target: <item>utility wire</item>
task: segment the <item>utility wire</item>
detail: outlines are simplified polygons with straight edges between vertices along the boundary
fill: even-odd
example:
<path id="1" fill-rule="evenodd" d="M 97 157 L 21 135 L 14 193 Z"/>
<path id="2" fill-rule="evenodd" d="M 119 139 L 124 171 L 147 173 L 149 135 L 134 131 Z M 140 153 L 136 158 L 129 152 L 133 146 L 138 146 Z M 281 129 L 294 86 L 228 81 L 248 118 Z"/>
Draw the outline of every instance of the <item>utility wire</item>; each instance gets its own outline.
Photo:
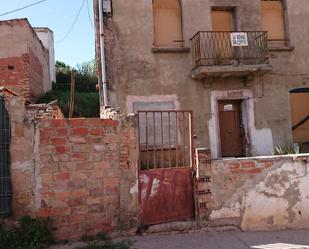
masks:
<path id="1" fill-rule="evenodd" d="M 70 28 L 67 33 L 63 36 L 64 37 L 56 42 L 59 43 L 60 43 L 64 41 L 69 35 L 72 31 L 74 27 L 77 22 L 81 12 L 83 8 L 86 1 L 87 0 L 83 0 L 82 3 L 82 4 L 79 10 L 78 11 L 76 16 Z"/>
<path id="2" fill-rule="evenodd" d="M 89 0 L 86 0 L 87 7 L 88 15 L 89 20 L 92 27 L 94 30 L 94 26 L 93 22 L 94 22 L 91 17 L 90 12 L 89 4 Z"/>
<path id="3" fill-rule="evenodd" d="M 14 10 L 10 11 L 0 14 L 0 17 L 16 12 L 27 8 L 31 7 L 35 5 L 37 5 L 46 1 L 48 0 L 42 0 L 37 2 L 36 2 L 25 6 Z"/>

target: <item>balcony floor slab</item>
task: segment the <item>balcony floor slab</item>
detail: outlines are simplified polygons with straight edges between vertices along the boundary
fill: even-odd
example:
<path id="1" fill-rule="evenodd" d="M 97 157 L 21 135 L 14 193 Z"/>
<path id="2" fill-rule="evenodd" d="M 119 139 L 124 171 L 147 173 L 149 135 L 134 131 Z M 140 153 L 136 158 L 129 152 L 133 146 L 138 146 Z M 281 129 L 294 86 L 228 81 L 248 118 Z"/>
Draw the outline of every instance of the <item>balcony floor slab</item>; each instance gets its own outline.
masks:
<path id="1" fill-rule="evenodd" d="M 221 66 L 223 65 L 213 66 L 200 66 L 192 70 L 191 75 L 193 79 L 201 80 L 202 79 L 209 77 L 222 77 L 220 78 L 235 76 L 246 76 L 251 75 L 257 73 L 266 73 L 272 70 L 272 66 L 269 64 L 260 64 L 256 65 L 229 65 Z"/>

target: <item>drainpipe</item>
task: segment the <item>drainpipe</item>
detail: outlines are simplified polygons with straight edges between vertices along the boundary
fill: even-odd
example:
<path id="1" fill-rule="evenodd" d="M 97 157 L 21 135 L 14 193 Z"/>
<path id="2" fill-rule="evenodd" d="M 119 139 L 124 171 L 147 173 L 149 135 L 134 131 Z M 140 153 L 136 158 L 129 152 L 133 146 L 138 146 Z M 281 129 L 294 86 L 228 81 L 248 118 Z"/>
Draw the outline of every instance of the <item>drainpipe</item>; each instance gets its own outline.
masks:
<path id="1" fill-rule="evenodd" d="M 103 4 L 103 0 L 99 0 L 99 18 L 100 38 L 100 42 L 101 66 L 101 70 L 102 80 L 101 85 L 103 93 L 103 103 L 104 107 L 108 107 L 109 105 L 107 90 L 107 82 L 106 69 L 105 52 L 104 33 L 104 23 Z"/>

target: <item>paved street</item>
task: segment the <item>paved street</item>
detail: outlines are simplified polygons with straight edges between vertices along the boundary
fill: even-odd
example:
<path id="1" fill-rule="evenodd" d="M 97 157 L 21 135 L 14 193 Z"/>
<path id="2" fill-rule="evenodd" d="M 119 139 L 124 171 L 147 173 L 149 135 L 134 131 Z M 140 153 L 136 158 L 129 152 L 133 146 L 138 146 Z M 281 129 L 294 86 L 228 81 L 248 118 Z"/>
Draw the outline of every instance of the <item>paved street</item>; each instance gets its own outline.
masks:
<path id="1" fill-rule="evenodd" d="M 170 235 L 156 235 L 133 237 L 129 239 L 135 242 L 135 248 L 138 249 L 305 249 L 309 248 L 309 230 L 289 231 L 271 232 L 249 232 L 245 233 L 236 231 L 218 232 L 206 232 L 186 234 Z M 73 249 L 76 245 L 69 245 L 71 246 L 53 247 L 53 249 Z"/>

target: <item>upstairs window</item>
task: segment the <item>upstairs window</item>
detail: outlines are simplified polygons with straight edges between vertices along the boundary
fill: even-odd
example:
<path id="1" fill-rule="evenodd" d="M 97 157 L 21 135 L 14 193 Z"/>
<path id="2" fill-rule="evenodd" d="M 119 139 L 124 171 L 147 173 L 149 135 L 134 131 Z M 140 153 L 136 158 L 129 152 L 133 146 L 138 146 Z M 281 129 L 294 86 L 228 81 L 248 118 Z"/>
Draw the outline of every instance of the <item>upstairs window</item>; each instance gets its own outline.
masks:
<path id="1" fill-rule="evenodd" d="M 285 19 L 284 8 L 281 0 L 262 0 L 262 29 L 266 31 L 268 31 L 268 36 L 270 48 L 271 47 L 285 46 L 286 44 L 285 21 Z"/>
<path id="2" fill-rule="evenodd" d="M 234 24 L 233 11 L 229 10 L 218 10 L 214 9 L 211 13 L 212 13 L 212 25 L 213 31 L 233 31 L 234 27 Z"/>
<path id="3" fill-rule="evenodd" d="M 154 30 L 155 36 L 154 43 L 155 47 L 174 47 L 178 48 L 183 46 L 182 28 L 181 11 L 181 6 L 179 0 L 153 0 L 154 25 Z"/>

